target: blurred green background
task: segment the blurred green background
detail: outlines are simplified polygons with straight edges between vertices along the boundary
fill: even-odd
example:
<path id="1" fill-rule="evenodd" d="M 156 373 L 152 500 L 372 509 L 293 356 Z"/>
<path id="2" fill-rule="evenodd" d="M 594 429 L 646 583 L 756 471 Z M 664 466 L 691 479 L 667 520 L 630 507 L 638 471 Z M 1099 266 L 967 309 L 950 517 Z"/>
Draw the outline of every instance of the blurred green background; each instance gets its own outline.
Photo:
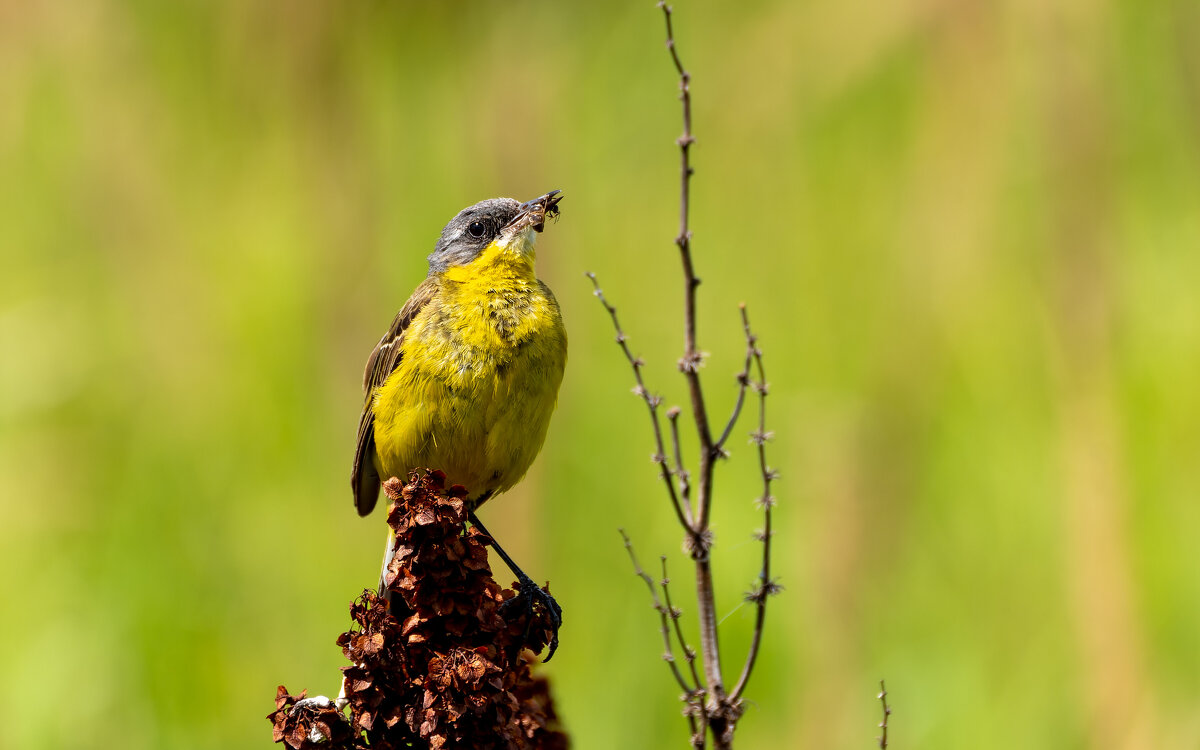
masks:
<path id="1" fill-rule="evenodd" d="M 364 358 L 414 285 L 440 228 L 459 208 L 485 197 L 565 190 L 562 219 L 541 238 L 540 274 L 558 294 L 571 336 L 571 358 L 548 443 L 526 481 L 482 516 L 535 578 L 548 578 L 567 615 L 562 648 L 547 670 L 577 748 L 684 747 L 684 728 L 645 591 L 631 573 L 615 527 L 627 526 L 645 562 L 671 553 L 679 602 L 695 615 L 677 529 L 651 463 L 644 409 L 583 271 L 596 271 L 668 405 L 686 399 L 679 375 L 681 285 L 675 247 L 679 110 L 659 14 L 649 0 L 603 4 L 81 0 L 0 4 L 0 558 L 0 746 L 7 748 L 268 747 L 274 686 L 336 693 L 347 603 L 375 578 L 384 522 L 355 516 L 348 485 Z M 772 461 L 780 470 L 776 567 L 781 580 L 739 747 L 869 748 L 877 731 L 876 680 L 889 679 L 895 748 L 1200 748 L 1200 6 L 1178 2 L 806 2 L 677 3 L 679 47 L 695 79 L 694 223 L 705 385 L 716 414 L 731 407 L 742 348 L 735 305 L 745 299 L 767 355 Z M 738 602 L 756 575 L 756 475 L 745 421 L 717 478 L 717 581 L 726 670 L 736 675 L 754 615 Z"/>

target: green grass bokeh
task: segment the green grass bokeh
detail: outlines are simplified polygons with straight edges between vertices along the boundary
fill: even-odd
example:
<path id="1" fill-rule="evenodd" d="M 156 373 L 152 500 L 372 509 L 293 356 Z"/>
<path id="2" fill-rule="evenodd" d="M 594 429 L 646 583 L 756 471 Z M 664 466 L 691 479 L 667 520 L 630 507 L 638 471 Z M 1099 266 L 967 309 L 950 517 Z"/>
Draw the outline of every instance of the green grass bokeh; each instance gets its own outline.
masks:
<path id="1" fill-rule="evenodd" d="M 478 199 L 565 190 L 562 218 L 540 238 L 539 274 L 558 294 L 571 338 L 570 361 L 547 445 L 524 484 L 484 509 L 482 518 L 535 578 L 548 579 L 565 612 L 562 647 L 547 671 L 578 749 L 684 747 L 686 731 L 644 588 L 632 575 L 615 528 L 626 526 L 647 564 L 668 553 L 684 616 L 695 613 L 679 532 L 655 474 L 643 405 L 583 272 L 595 271 L 667 405 L 687 401 L 679 373 L 682 285 L 673 240 L 677 219 L 679 106 L 654 3 L 175 2 L 83 0 L 0 9 L 0 560 L 0 723 L 7 748 L 266 748 L 275 685 L 335 694 L 347 602 L 375 580 L 385 524 L 355 516 L 348 484 L 364 358 L 415 285 L 442 224 Z M 1200 744 L 1200 292 L 1200 16 L 1191 3 L 679 3 L 676 35 L 693 79 L 696 136 L 693 210 L 705 386 L 714 414 L 728 413 L 743 350 L 736 305 L 745 300 L 767 354 L 771 463 L 779 468 L 776 563 L 780 581 L 739 747 L 869 748 L 877 729 L 876 680 L 890 682 L 894 748 L 1158 748 Z M 717 582 L 726 671 L 736 675 L 754 617 L 740 599 L 757 575 L 757 476 L 745 421 L 717 478 Z"/>

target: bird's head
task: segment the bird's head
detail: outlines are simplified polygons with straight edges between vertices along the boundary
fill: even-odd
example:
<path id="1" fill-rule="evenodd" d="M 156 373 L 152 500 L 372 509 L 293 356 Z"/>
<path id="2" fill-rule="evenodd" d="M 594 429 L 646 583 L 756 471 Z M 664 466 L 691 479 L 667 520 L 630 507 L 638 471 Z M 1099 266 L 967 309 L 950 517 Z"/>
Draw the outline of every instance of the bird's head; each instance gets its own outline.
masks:
<path id="1" fill-rule="evenodd" d="M 557 216 L 562 195 L 558 189 L 524 203 L 508 198 L 498 198 L 482 201 L 459 212 L 444 228 L 433 252 L 428 257 L 430 272 L 442 272 L 453 266 L 469 265 L 490 250 L 532 259 L 536 234 L 543 231 L 546 219 Z"/>

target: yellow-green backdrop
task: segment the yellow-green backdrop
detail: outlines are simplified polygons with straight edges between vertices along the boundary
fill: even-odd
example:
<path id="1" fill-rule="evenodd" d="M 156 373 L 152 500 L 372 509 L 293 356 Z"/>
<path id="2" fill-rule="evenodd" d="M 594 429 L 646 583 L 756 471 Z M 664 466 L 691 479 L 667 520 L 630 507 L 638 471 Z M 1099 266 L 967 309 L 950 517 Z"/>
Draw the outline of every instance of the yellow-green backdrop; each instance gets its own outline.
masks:
<path id="1" fill-rule="evenodd" d="M 679 376 L 681 285 L 675 248 L 679 108 L 654 3 L 48 0 L 0 4 L 0 748 L 265 748 L 275 686 L 336 692 L 347 602 L 375 579 L 383 521 L 355 516 L 348 485 L 363 359 L 415 284 L 441 225 L 462 206 L 486 197 L 564 190 L 563 216 L 541 239 L 540 273 L 558 294 L 571 336 L 571 357 L 547 447 L 522 487 L 486 508 L 483 517 L 535 577 L 549 579 L 566 613 L 562 649 L 547 670 L 577 748 L 684 747 L 684 725 L 643 588 L 631 574 L 615 527 L 627 526 L 647 563 L 669 552 L 685 615 L 695 615 L 672 514 L 656 481 L 643 406 L 582 272 L 596 270 L 668 404 L 686 399 Z M 677 3 L 678 38 L 695 90 L 695 235 L 705 387 L 717 414 L 730 408 L 742 348 L 735 305 L 746 300 L 764 345 L 770 382 L 770 460 L 779 467 L 776 561 L 780 581 L 739 747 L 869 748 L 877 729 L 876 680 L 889 679 L 895 748 L 1200 748 L 1200 10 L 1192 1 L 804 2 Z M 757 485 L 745 423 L 717 480 L 717 584 L 727 670 L 734 670 L 747 643 L 753 610 L 738 603 L 756 574 Z"/>

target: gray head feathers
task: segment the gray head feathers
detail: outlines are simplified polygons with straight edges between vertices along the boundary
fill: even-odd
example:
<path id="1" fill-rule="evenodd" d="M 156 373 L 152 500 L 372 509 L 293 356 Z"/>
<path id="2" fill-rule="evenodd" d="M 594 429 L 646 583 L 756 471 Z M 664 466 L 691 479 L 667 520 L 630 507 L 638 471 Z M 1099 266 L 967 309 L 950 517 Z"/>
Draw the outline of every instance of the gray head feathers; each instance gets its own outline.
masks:
<path id="1" fill-rule="evenodd" d="M 444 228 L 434 250 L 428 257 L 430 272 L 440 272 L 453 265 L 462 265 L 471 262 L 497 237 L 501 229 L 514 219 L 521 210 L 521 204 L 512 198 L 496 198 L 482 201 L 459 212 Z"/>

